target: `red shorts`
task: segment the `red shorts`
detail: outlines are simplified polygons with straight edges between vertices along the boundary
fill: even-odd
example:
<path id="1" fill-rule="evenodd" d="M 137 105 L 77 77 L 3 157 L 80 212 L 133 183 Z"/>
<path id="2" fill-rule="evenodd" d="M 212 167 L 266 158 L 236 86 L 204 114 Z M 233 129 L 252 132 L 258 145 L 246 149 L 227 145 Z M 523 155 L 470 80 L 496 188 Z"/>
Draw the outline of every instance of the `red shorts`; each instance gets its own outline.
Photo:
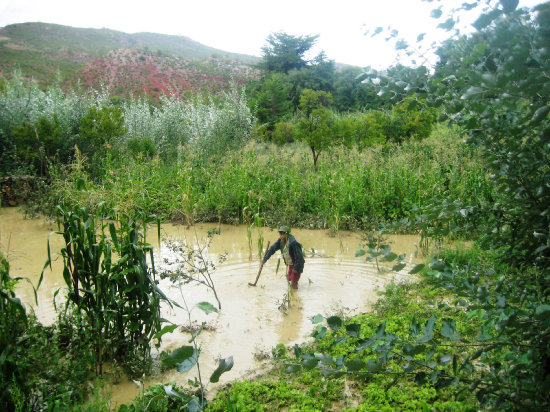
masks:
<path id="1" fill-rule="evenodd" d="M 301 272 L 295 272 L 293 268 L 293 265 L 289 265 L 288 267 L 288 271 L 287 276 L 288 281 L 294 282 L 298 282 L 300 278 L 301 274 Z"/>

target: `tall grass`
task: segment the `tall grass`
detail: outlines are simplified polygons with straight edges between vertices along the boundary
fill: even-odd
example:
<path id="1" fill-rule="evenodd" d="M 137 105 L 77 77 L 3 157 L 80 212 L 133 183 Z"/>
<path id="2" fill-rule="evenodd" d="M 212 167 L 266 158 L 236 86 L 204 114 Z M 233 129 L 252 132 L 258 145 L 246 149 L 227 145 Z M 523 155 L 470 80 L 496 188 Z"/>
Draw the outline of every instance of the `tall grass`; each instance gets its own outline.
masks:
<path id="1" fill-rule="evenodd" d="M 231 223 L 245 223 L 247 211 L 258 213 L 267 225 L 275 225 L 282 221 L 301 227 L 326 228 L 336 224 L 336 229 L 370 228 L 378 224 L 413 216 L 413 205 L 422 206 L 435 197 L 448 196 L 473 206 L 498 198 L 489 185 L 485 169 L 476 149 L 468 146 L 455 136 L 438 134 L 422 142 L 412 142 L 399 145 L 391 144 L 360 151 L 336 147 L 320 158 L 317 172 L 313 167 L 307 147 L 297 144 L 281 147 L 254 143 L 239 151 L 228 152 L 223 158 L 206 158 L 190 153 L 182 154 L 179 164 L 169 164 L 157 158 L 123 156 L 112 163 L 100 182 L 89 182 L 82 167 L 59 169 L 52 184 L 48 203 L 52 205 L 68 200 L 74 200 L 92 210 L 100 200 L 120 212 L 133 212 L 155 213 L 167 220 L 187 220 L 191 215 L 194 221 L 219 221 Z"/>

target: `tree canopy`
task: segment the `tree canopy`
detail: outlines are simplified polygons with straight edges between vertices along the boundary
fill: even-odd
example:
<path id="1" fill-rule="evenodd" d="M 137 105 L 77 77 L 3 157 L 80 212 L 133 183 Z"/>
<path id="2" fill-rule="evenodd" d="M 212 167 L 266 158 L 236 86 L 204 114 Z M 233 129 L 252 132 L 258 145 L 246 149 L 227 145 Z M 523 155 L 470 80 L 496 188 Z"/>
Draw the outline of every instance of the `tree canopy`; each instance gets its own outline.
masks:
<path id="1" fill-rule="evenodd" d="M 262 46 L 263 60 L 259 66 L 270 72 L 278 72 L 286 74 L 293 69 L 299 70 L 306 66 L 308 62 L 304 57 L 305 53 L 311 49 L 320 35 L 306 36 L 296 36 L 281 32 L 277 32 L 269 35 L 266 40 L 266 45 Z"/>

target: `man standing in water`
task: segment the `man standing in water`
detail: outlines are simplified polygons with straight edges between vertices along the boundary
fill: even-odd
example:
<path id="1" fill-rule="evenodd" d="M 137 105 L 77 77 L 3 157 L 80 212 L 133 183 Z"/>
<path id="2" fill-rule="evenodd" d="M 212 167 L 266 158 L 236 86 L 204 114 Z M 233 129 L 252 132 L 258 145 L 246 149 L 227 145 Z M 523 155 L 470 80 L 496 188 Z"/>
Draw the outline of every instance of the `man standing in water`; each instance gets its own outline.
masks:
<path id="1" fill-rule="evenodd" d="M 278 250 L 280 250 L 284 261 L 287 267 L 287 280 L 290 282 L 293 289 L 298 289 L 298 282 L 302 273 L 305 261 L 303 256 L 301 244 L 296 241 L 294 236 L 290 234 L 290 231 L 288 227 L 283 225 L 279 229 L 279 238 L 269 249 L 266 253 L 262 261 L 262 265 Z"/>

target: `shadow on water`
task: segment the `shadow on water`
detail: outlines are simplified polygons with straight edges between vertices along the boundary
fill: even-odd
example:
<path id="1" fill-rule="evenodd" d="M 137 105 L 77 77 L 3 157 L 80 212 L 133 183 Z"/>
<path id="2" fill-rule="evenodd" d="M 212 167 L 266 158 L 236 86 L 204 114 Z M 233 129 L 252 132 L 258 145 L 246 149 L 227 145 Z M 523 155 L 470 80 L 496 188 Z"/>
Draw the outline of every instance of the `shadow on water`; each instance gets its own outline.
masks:
<path id="1" fill-rule="evenodd" d="M 209 376 L 217 365 L 216 359 L 234 356 L 234 368 L 219 379 L 222 384 L 254 372 L 262 366 L 258 360 L 271 354 L 271 349 L 278 344 L 290 345 L 307 340 L 313 329 L 311 318 L 319 313 L 328 316 L 333 314 L 350 315 L 366 311 L 378 296 L 377 292 L 388 282 L 406 280 L 409 266 L 399 273 L 378 273 L 374 265 L 354 257 L 354 253 L 360 243 L 360 234 L 342 231 L 338 237 L 330 237 L 327 231 L 294 229 L 293 233 L 306 252 L 306 265 L 297 291 L 289 291 L 282 266 L 277 270 L 278 252 L 265 264 L 256 287 L 249 286 L 258 273 L 259 257 L 253 249 L 254 260 L 249 260 L 247 228 L 243 226 L 220 225 L 220 234 L 213 237 L 208 250 L 208 256 L 217 266 L 213 276 L 217 293 L 222 304 L 222 312 L 208 315 L 197 309 L 192 310 L 191 316 L 194 324 L 199 325 L 204 321 L 209 326 L 199 337 L 201 348 L 200 362 L 203 376 Z M 12 276 L 27 276 L 35 285 L 46 260 L 48 235 L 56 227 L 40 219 L 25 220 L 20 212 L 13 208 L 0 209 L 0 246 L 9 258 Z M 39 305 L 35 308 L 32 288 L 23 282 L 18 286 L 17 295 L 31 307 L 43 324 L 52 324 L 56 318 L 53 302 L 54 293 L 63 286 L 60 261 L 55 261 L 52 270 L 47 270 L 38 295 Z M 197 239 L 204 241 L 210 230 L 218 228 L 218 224 L 201 224 L 189 229 L 185 226 L 166 224 L 162 226 L 162 239 L 172 239 L 180 241 Z M 188 306 L 193 307 L 197 302 L 207 301 L 215 305 L 214 295 L 202 285 L 190 284 L 183 287 L 182 294 Z M 140 390 L 131 380 L 113 386 L 113 402 L 119 404 L 133 399 Z M 172 333 L 164 335 L 160 350 L 175 349 L 188 343 L 190 335 L 179 328 Z M 390 236 L 392 250 L 412 256 L 415 250 L 416 236 Z M 170 371 L 149 378 L 146 384 L 166 382 L 185 383 L 194 376 L 192 370 L 186 374 Z M 157 269 L 162 269 L 163 261 L 169 261 L 171 251 L 161 244 L 160 251 L 155 234 L 152 230 L 148 239 L 154 246 Z M 188 314 L 180 309 L 171 309 L 165 304 L 162 316 L 179 325 L 188 325 Z M 166 280 L 160 280 L 160 287 L 171 298 L 181 303 L 182 297 L 179 289 Z M 262 236 L 273 243 L 278 236 L 276 231 L 264 227 Z M 62 246 L 61 236 L 51 236 L 52 252 Z M 285 311 L 279 309 L 285 302 L 286 295 L 291 299 Z M 227 255 L 223 264 L 216 264 L 221 254 Z"/>

